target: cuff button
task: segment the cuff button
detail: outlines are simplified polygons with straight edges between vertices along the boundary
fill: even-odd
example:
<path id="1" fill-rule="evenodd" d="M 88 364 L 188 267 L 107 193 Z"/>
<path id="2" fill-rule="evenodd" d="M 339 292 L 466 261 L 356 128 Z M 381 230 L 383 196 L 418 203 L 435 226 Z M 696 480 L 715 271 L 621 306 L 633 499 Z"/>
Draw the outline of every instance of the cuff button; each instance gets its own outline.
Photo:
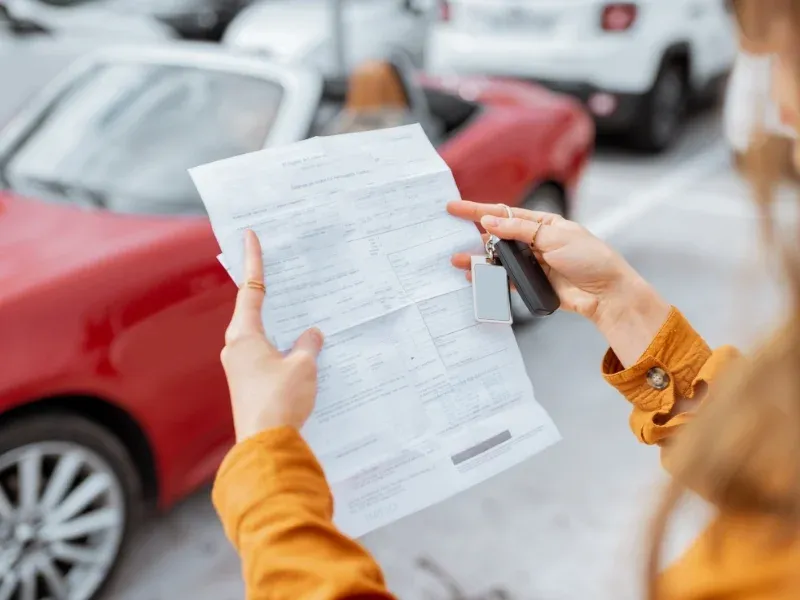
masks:
<path id="1" fill-rule="evenodd" d="M 657 367 L 652 367 L 647 373 L 647 382 L 650 387 L 660 391 L 666 389 L 670 384 L 670 378 L 664 369 Z"/>

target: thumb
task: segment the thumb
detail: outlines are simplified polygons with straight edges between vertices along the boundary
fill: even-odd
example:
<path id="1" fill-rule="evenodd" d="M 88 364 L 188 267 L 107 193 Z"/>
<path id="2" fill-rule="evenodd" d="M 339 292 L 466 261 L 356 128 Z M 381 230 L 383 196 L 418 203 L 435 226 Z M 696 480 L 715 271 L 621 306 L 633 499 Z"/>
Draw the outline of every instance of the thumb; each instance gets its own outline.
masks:
<path id="1" fill-rule="evenodd" d="M 321 331 L 316 328 L 311 328 L 300 335 L 300 336 L 296 341 L 292 350 L 291 354 L 305 353 L 310 355 L 315 359 L 321 351 L 324 341 L 324 337 Z"/>

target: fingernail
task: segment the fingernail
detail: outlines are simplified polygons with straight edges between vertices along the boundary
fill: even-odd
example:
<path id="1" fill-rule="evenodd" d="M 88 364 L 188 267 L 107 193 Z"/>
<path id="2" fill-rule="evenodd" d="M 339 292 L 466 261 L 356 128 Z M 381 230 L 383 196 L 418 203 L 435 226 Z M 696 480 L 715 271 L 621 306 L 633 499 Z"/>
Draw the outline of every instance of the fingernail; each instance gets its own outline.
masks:
<path id="1" fill-rule="evenodd" d="M 481 224 L 485 227 L 489 226 L 490 227 L 495 227 L 499 225 L 501 220 L 496 217 L 490 216 L 484 216 L 481 220 Z"/>
<path id="2" fill-rule="evenodd" d="M 309 333 L 313 338 L 315 342 L 321 347 L 324 342 L 324 334 L 317 328 L 312 328 Z"/>

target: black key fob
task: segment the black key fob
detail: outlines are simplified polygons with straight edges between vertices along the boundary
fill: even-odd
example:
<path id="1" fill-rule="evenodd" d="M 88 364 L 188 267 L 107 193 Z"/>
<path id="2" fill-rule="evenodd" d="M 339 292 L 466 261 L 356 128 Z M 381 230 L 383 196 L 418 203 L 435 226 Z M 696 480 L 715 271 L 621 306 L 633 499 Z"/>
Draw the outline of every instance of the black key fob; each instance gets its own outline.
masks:
<path id="1" fill-rule="evenodd" d="M 560 300 L 541 266 L 533 255 L 532 251 L 529 246 L 520 242 L 503 240 L 493 238 L 493 249 L 496 259 L 506 270 L 517 291 L 531 314 L 538 316 L 547 316 L 555 312 L 560 307 Z"/>

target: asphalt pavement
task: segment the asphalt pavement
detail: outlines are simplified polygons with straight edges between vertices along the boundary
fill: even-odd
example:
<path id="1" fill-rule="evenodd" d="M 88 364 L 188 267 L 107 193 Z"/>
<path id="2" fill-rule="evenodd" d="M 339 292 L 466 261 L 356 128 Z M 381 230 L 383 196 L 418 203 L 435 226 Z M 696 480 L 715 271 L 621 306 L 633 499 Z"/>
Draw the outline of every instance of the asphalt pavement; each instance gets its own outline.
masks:
<path id="1" fill-rule="evenodd" d="M 605 344 L 589 324 L 570 314 L 557 314 L 550 318 L 517 326 L 517 337 L 539 400 L 551 414 L 562 432 L 563 441 L 519 466 L 467 492 L 367 536 L 362 540 L 382 564 L 390 587 L 404 600 L 474 600 L 495 588 L 505 591 L 512 600 L 555 600 L 566 599 L 623 600 L 639 598 L 646 522 L 663 481 L 656 449 L 640 446 L 627 428 L 628 404 L 602 381 L 599 370 Z M 661 157 L 649 157 L 601 146 L 581 188 L 577 218 L 617 247 L 671 302 L 680 307 L 711 344 L 754 342 L 777 317 L 777 292 L 757 251 L 757 229 L 746 186 L 731 169 L 730 156 L 720 134 L 719 115 L 712 111 L 694 118 L 677 148 Z M 223 536 L 205 488 L 170 512 L 151 521 L 140 534 L 107 597 L 122 600 L 163 600 L 186 597 L 195 600 L 240 600 L 243 596 L 239 561 Z M 700 502 L 689 502 L 670 541 L 670 556 L 680 551 L 703 524 L 709 512 Z M 434 564 L 470 594 L 460 599 L 447 592 L 441 577 L 430 575 L 425 562 Z"/>

